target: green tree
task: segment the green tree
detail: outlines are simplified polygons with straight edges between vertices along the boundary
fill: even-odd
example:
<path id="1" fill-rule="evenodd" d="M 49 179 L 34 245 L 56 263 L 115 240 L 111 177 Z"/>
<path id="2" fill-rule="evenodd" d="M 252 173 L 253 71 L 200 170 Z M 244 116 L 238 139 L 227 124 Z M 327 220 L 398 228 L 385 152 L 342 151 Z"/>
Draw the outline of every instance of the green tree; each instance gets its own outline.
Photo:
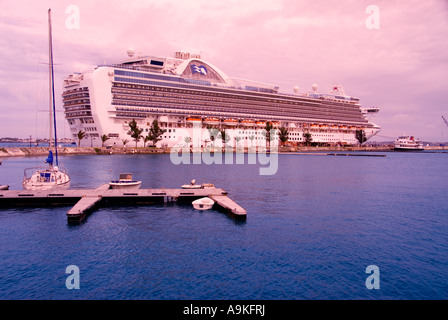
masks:
<path id="1" fill-rule="evenodd" d="M 237 146 L 239 143 L 243 138 L 239 136 L 237 136 L 234 138 L 235 140 Z"/>
<path id="2" fill-rule="evenodd" d="M 214 127 L 209 125 L 208 127 L 207 125 L 207 129 L 209 133 L 210 139 L 212 142 L 212 146 L 214 149 L 214 145 L 216 137 L 218 136 L 220 132 L 219 129 L 215 128 Z"/>
<path id="3" fill-rule="evenodd" d="M 238 136 L 234 138 L 235 140 L 235 150 L 240 150 L 239 143 L 243 138 L 239 136 Z"/>
<path id="4" fill-rule="evenodd" d="M 271 135 L 271 131 L 273 128 L 273 126 L 271 122 L 267 121 L 264 130 L 265 128 L 266 145 L 267 148 L 270 148 Z"/>
<path id="5" fill-rule="evenodd" d="M 143 138 L 144 143 L 144 147 L 146 147 L 146 143 L 151 140 L 150 139 L 150 138 L 148 135 Z"/>
<path id="6" fill-rule="evenodd" d="M 134 118 L 129 124 L 130 130 L 126 133 L 129 135 L 133 138 L 136 143 L 136 148 L 138 143 L 138 142 L 143 136 L 141 135 L 143 131 L 143 129 L 138 127 L 137 123 Z"/>
<path id="7" fill-rule="evenodd" d="M 361 145 L 365 142 L 367 141 L 366 135 L 364 130 L 360 129 L 358 130 L 356 130 L 355 135 L 356 138 L 360 144 Z"/>
<path id="8" fill-rule="evenodd" d="M 162 140 L 162 136 L 166 131 L 166 129 L 161 129 L 157 120 L 154 120 L 150 128 L 147 136 L 150 142 L 151 140 L 152 142 L 154 147 L 156 145 L 158 141 Z"/>
<path id="9" fill-rule="evenodd" d="M 254 135 L 250 135 L 249 138 L 249 139 L 251 142 L 251 148 L 253 145 L 253 141 L 255 138 L 255 136 Z"/>
<path id="10" fill-rule="evenodd" d="M 222 141 L 223 147 L 225 148 L 227 143 L 230 139 L 230 137 L 228 133 L 227 134 L 225 129 L 224 129 L 219 132 L 219 135 Z"/>
<path id="11" fill-rule="evenodd" d="M 279 138 L 283 146 L 288 140 L 288 136 L 289 132 L 287 128 L 283 126 L 279 128 Z"/>
<path id="12" fill-rule="evenodd" d="M 102 146 L 103 147 L 104 147 L 104 143 L 108 140 L 111 139 L 105 134 L 101 136 Z"/>
<path id="13" fill-rule="evenodd" d="M 80 130 L 77 134 L 78 142 L 78 147 L 80 147 L 80 141 L 86 137 L 86 132 Z"/>
<path id="14" fill-rule="evenodd" d="M 122 141 L 124 147 L 126 147 L 126 145 L 129 141 L 130 140 L 124 139 Z"/>
<path id="15" fill-rule="evenodd" d="M 311 133 L 307 132 L 304 132 L 303 135 L 305 144 L 308 146 L 309 146 L 312 141 L 312 137 Z"/>

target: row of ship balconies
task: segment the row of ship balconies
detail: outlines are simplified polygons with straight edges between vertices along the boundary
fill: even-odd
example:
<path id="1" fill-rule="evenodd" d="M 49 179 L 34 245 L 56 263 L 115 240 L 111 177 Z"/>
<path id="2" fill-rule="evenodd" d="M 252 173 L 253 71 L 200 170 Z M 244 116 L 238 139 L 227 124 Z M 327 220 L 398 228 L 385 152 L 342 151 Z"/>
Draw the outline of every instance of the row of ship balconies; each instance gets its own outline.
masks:
<path id="1" fill-rule="evenodd" d="M 255 115 L 250 115 L 242 113 L 227 113 L 208 111 L 197 113 L 193 113 L 188 110 L 175 110 L 160 108 L 155 108 L 151 109 L 145 108 L 135 108 L 122 106 L 118 106 L 114 109 L 109 109 L 112 117 L 132 119 L 133 118 L 143 119 L 151 117 L 155 118 L 162 115 L 180 116 L 177 122 L 183 124 L 188 124 L 200 123 L 203 125 L 211 125 L 240 126 L 244 127 L 251 126 L 257 127 L 261 126 L 265 126 L 266 121 L 271 121 L 274 125 L 279 122 L 288 123 L 302 123 L 306 124 L 305 128 L 311 131 L 334 130 L 355 130 L 360 128 L 371 127 L 372 125 L 368 123 L 364 123 L 353 121 L 338 121 L 334 119 L 326 121 L 316 118 L 310 118 L 284 117 L 274 116 L 265 114 Z"/>
<path id="2" fill-rule="evenodd" d="M 285 95 L 274 98 L 258 97 L 254 96 L 230 94 L 225 94 L 205 91 L 170 88 L 151 86 L 146 86 L 114 83 L 111 90 L 112 94 L 121 94 L 130 95 L 126 99 L 136 99 L 155 96 L 169 98 L 173 98 L 181 100 L 184 99 L 191 101 L 202 100 L 222 103 L 251 104 L 259 106 L 284 107 L 291 105 L 298 107 L 316 107 L 320 109 L 324 107 L 331 108 L 335 108 L 348 112 L 353 111 L 357 112 L 361 109 L 359 104 L 354 105 L 340 102 L 330 101 L 325 101 L 313 99 L 298 99 L 298 97 L 293 97 Z M 132 85 L 132 89 L 128 87 Z"/>
<path id="3" fill-rule="evenodd" d="M 178 96 L 171 94 L 138 96 L 139 95 L 121 94 L 113 94 L 113 100 L 123 102 L 123 104 L 134 105 L 136 104 L 131 104 L 136 101 L 156 103 L 171 103 L 183 105 L 194 105 L 232 107 L 236 106 L 239 108 L 255 109 L 271 110 L 275 111 L 280 110 L 294 112 L 300 112 L 304 113 L 309 112 L 320 112 L 335 113 L 360 117 L 362 115 L 360 108 L 334 107 L 327 105 L 312 105 L 298 104 L 294 105 L 273 103 L 243 99 L 224 99 L 210 98 L 198 96 L 193 97 L 189 96 Z"/>
<path id="4" fill-rule="evenodd" d="M 159 111 L 159 109 L 168 109 L 170 113 L 180 113 L 184 114 L 193 112 L 196 113 L 212 112 L 223 115 L 230 114 L 242 114 L 246 116 L 251 116 L 258 117 L 262 115 L 271 118 L 281 118 L 298 119 L 302 118 L 319 119 L 366 123 L 368 122 L 360 111 L 358 115 L 333 112 L 322 112 L 311 110 L 306 112 L 301 110 L 272 110 L 272 108 L 265 108 L 261 107 L 255 108 L 245 108 L 241 105 L 224 106 L 219 103 L 204 103 L 203 105 L 195 104 L 180 104 L 176 102 L 156 102 L 152 103 L 139 101 L 122 101 L 118 99 L 114 99 L 111 104 L 118 110 L 125 110 L 143 112 L 143 113 L 150 112 Z"/>

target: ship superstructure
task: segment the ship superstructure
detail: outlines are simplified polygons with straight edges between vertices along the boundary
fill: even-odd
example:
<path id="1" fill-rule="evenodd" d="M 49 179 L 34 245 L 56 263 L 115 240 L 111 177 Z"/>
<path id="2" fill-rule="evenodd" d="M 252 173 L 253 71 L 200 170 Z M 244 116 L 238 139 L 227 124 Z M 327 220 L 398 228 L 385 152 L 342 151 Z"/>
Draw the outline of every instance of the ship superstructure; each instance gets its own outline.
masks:
<path id="1" fill-rule="evenodd" d="M 175 57 L 134 56 L 134 50 L 128 50 L 128 58 L 115 64 L 99 65 L 93 70 L 87 72 L 70 74 L 64 81 L 63 99 L 65 116 L 69 124 L 73 137 L 76 138 L 79 131 L 85 131 L 89 145 L 101 146 L 101 135 L 108 135 L 107 145 L 122 146 L 124 141 L 132 140 L 128 134 L 130 121 L 135 120 L 140 128 L 144 129 L 142 136 L 146 135 L 153 121 L 157 120 L 162 128 L 166 130 L 157 146 L 175 146 L 186 140 L 191 146 L 202 146 L 208 142 L 207 136 L 208 128 L 228 129 L 234 138 L 238 137 L 244 141 L 257 139 L 257 132 L 266 127 L 266 122 L 271 122 L 276 127 L 288 127 L 289 139 L 292 143 L 305 141 L 304 133 L 310 132 L 313 142 L 333 144 L 356 144 L 355 130 L 364 130 L 368 139 L 379 132 L 380 128 L 368 120 L 368 115 L 378 112 L 377 108 L 361 108 L 358 98 L 347 96 L 341 86 L 335 86 L 330 94 L 318 93 L 316 84 L 312 86 L 312 91 L 306 93 L 282 94 L 276 85 L 229 77 L 217 67 L 202 59 L 199 55 L 186 52 L 176 52 Z M 203 139 L 191 140 L 193 128 L 201 128 Z M 139 146 L 145 144 L 141 139 Z"/>

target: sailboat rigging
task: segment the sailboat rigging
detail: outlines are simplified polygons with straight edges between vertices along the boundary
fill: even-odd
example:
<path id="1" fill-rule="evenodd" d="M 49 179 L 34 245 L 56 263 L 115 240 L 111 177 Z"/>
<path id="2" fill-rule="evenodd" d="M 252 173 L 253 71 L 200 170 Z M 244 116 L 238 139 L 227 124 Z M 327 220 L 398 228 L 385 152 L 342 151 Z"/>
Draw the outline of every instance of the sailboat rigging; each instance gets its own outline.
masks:
<path id="1" fill-rule="evenodd" d="M 56 117 L 55 103 L 54 82 L 53 54 L 52 45 L 51 13 L 51 8 L 48 11 L 49 37 L 49 83 L 50 81 L 49 90 L 49 95 L 50 105 L 49 109 L 50 127 L 50 138 L 49 153 L 45 163 L 48 163 L 48 168 L 29 168 L 25 169 L 23 181 L 23 188 L 29 190 L 45 190 L 62 187 L 67 188 L 70 183 L 70 178 L 66 170 L 59 165 L 58 157 L 57 142 Z M 54 130 L 54 159 L 53 156 L 53 152 L 51 151 L 52 145 L 53 132 Z M 30 177 L 29 174 L 32 171 L 34 171 Z"/>

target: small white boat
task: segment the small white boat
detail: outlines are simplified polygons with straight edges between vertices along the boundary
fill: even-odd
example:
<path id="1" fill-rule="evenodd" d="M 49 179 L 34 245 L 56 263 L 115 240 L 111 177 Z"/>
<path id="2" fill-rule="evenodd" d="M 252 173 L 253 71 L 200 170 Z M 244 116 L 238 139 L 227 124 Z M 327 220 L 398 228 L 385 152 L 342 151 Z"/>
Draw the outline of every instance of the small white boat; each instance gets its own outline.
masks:
<path id="1" fill-rule="evenodd" d="M 424 150 L 423 145 L 418 139 L 412 136 L 401 136 L 395 141 L 394 145 L 394 149 L 398 151 L 420 151 Z"/>
<path id="2" fill-rule="evenodd" d="M 192 202 L 194 208 L 198 210 L 207 210 L 212 208 L 215 202 L 211 198 L 207 197 L 205 197 L 196 200 Z"/>
<path id="3" fill-rule="evenodd" d="M 9 190 L 9 185 L 0 185 L 0 190 Z"/>
<path id="4" fill-rule="evenodd" d="M 109 182 L 110 188 L 113 189 L 136 189 L 140 188 L 141 184 L 141 181 L 137 180 L 133 180 L 132 175 L 133 174 L 127 173 L 123 173 L 119 175 L 119 180 L 114 180 Z"/>

